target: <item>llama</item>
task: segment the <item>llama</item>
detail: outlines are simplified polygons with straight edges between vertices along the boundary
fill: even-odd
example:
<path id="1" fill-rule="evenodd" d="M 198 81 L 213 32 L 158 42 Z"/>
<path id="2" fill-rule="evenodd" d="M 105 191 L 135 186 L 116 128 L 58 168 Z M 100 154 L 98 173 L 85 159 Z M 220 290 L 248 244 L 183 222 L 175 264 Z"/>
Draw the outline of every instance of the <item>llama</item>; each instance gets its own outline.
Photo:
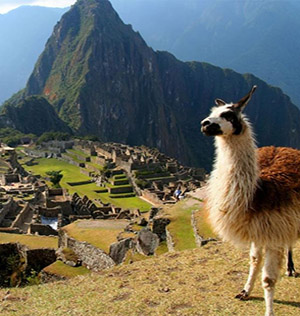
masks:
<path id="1" fill-rule="evenodd" d="M 216 156 L 213 169 L 208 183 L 207 204 L 209 215 L 209 219 L 216 232 L 225 240 L 237 245 L 250 245 L 250 269 L 248 279 L 242 291 L 236 297 L 243 300 L 248 298 L 253 288 L 262 260 L 262 253 L 264 249 L 265 255 L 262 277 L 266 307 L 266 316 L 274 315 L 273 308 L 273 300 L 275 285 L 278 278 L 285 250 L 289 249 L 289 271 L 292 275 L 294 270 L 291 258 L 291 250 L 300 233 L 300 151 L 294 149 L 282 147 L 264 147 L 257 149 L 251 126 L 247 118 L 242 112 L 257 87 L 253 86 L 249 93 L 236 103 L 228 104 L 219 98 L 215 100 L 216 105 L 209 116 L 201 122 L 201 131 L 208 136 L 215 136 Z"/>

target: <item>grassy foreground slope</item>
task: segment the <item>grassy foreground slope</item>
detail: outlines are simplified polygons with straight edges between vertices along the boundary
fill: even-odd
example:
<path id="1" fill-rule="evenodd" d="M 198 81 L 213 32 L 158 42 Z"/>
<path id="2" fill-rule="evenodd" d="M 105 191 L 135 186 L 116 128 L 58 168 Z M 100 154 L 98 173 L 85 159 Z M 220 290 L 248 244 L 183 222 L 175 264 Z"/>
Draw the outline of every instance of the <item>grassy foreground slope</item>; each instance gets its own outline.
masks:
<path id="1" fill-rule="evenodd" d="M 170 253 L 144 261 L 116 267 L 98 274 L 93 273 L 86 276 L 80 276 L 68 281 L 16 289 L 11 289 L 11 299 L 3 300 L 0 306 L 0 314 L 4 316 L 17 315 L 15 316 L 36 315 L 50 316 L 71 315 L 81 316 L 112 315 L 204 315 L 225 315 L 251 316 L 264 314 L 263 292 L 259 280 L 255 287 L 252 298 L 248 301 L 242 302 L 233 298 L 241 289 L 248 273 L 248 251 L 237 250 L 228 244 L 224 243 L 210 243 L 202 248 Z M 300 301 L 300 294 L 299 289 L 300 279 L 285 277 L 282 269 L 282 277 L 278 284 L 275 296 L 275 307 L 276 315 L 287 315 L 294 316 L 299 315 Z M 300 257 L 300 250 L 295 248 L 295 261 L 299 267 Z M 0 300 L 4 297 L 6 290 L 0 288 Z"/>

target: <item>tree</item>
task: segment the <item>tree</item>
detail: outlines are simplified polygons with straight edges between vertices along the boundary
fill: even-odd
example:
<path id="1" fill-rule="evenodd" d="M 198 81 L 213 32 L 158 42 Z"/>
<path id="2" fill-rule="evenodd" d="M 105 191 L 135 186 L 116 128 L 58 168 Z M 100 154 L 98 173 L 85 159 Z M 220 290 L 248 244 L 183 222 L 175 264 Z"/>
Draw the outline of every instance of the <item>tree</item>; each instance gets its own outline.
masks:
<path id="1" fill-rule="evenodd" d="M 53 170 L 51 171 L 47 171 L 46 173 L 49 177 L 50 175 L 50 181 L 52 182 L 53 186 L 54 187 L 59 188 L 60 186 L 60 184 L 59 183 L 63 176 L 63 174 L 61 174 L 62 170 L 58 170 L 58 171 Z"/>

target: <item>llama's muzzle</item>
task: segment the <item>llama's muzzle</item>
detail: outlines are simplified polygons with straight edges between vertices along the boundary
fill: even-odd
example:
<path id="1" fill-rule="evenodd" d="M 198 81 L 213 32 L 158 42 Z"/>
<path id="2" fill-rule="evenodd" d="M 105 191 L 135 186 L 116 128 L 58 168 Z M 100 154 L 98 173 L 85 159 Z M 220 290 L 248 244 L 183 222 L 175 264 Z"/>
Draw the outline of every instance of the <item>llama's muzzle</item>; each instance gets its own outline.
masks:
<path id="1" fill-rule="evenodd" d="M 212 136 L 221 135 L 222 133 L 222 131 L 219 124 L 210 122 L 208 119 L 206 119 L 201 122 L 201 132 L 205 134 L 207 136 Z"/>

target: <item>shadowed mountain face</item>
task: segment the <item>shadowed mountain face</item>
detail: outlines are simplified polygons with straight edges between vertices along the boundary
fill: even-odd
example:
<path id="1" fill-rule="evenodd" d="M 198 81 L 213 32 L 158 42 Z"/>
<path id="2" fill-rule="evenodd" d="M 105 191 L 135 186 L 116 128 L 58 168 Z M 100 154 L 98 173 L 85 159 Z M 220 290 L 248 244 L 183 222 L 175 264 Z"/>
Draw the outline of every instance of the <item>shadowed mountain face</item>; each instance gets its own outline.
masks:
<path id="1" fill-rule="evenodd" d="M 0 38 L 1 42 L 0 49 L 0 70 L 1 74 L 0 81 L 0 104 L 20 89 L 24 87 L 38 57 L 44 48 L 47 38 L 50 36 L 54 26 L 60 18 L 63 13 L 68 9 L 48 8 L 29 6 L 24 6 L 3 15 L 0 14 Z"/>
<path id="2" fill-rule="evenodd" d="M 147 46 L 139 33 L 134 32 L 130 26 L 124 24 L 107 0 L 78 0 L 77 4 L 70 9 L 56 26 L 28 81 L 25 90 L 7 102 L 4 108 L 15 106 L 22 98 L 34 95 L 40 95 L 48 99 L 61 119 L 67 123 L 76 133 L 97 135 L 102 141 L 115 141 L 135 145 L 143 144 L 155 147 L 188 165 L 203 166 L 209 169 L 212 162 L 212 140 L 201 135 L 200 130 L 200 121 L 208 115 L 216 97 L 220 97 L 228 101 L 235 101 L 248 92 L 253 84 L 258 84 L 258 90 L 251 101 L 247 110 L 254 125 L 260 145 L 280 145 L 300 147 L 300 112 L 280 90 L 269 86 L 259 79 L 251 75 L 241 75 L 230 70 L 225 70 L 205 63 L 189 62 L 181 62 L 168 52 L 155 52 Z M 6 117 L 15 120 L 6 110 Z"/>
<path id="3" fill-rule="evenodd" d="M 271 84 L 279 87 L 290 96 L 295 104 L 300 108 L 300 62 L 299 58 L 300 40 L 300 2 L 293 0 L 232 0 L 228 1 L 220 0 L 190 0 L 186 1 L 178 0 L 126 0 L 110 0 L 124 21 L 132 24 L 134 29 L 139 31 L 147 42 L 155 49 L 166 50 L 174 54 L 178 59 L 203 61 L 230 68 L 242 73 L 249 72 L 254 74 Z"/>
<path id="4" fill-rule="evenodd" d="M 31 96 L 26 98 L 19 101 L 16 106 L 11 105 L 7 104 L 4 107 L 0 116 L 0 128 L 5 127 L 10 127 L 18 130 L 25 134 L 32 133 L 36 135 L 40 135 L 47 131 L 58 131 L 67 132 L 71 133 L 71 129 L 60 119 L 56 113 L 53 108 L 46 99 L 40 96 Z"/>

